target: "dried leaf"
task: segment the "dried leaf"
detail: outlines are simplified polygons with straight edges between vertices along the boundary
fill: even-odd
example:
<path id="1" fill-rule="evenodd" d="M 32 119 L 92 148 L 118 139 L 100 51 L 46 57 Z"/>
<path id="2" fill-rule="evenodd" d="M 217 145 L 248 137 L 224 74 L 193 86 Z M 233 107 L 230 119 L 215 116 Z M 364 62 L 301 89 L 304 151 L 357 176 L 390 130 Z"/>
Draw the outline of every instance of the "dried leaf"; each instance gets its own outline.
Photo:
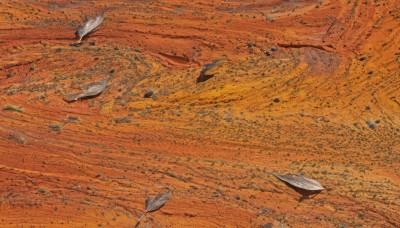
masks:
<path id="1" fill-rule="evenodd" d="M 160 194 L 159 194 L 155 197 L 154 198 L 150 197 L 146 199 L 146 204 L 145 202 L 146 209 L 145 211 L 139 219 L 135 227 L 137 227 L 139 224 L 141 220 L 145 215 L 148 212 L 152 212 L 157 210 L 164 206 L 171 194 L 171 191 L 167 191 L 166 193 Z"/>
<path id="2" fill-rule="evenodd" d="M 312 191 L 321 191 L 325 189 L 319 182 L 313 179 L 307 178 L 303 176 L 299 175 L 293 175 L 287 174 L 289 175 L 274 174 L 277 178 L 286 183 L 290 185 L 303 190 Z"/>
<path id="3" fill-rule="evenodd" d="M 80 98 L 81 94 L 82 93 L 76 93 L 72 94 L 68 94 L 63 97 L 64 100 L 68 102 L 71 102 L 76 101 Z"/>
<path id="4" fill-rule="evenodd" d="M 103 81 L 91 83 L 85 86 L 83 90 L 83 92 L 85 95 L 86 96 L 93 96 L 97 95 L 103 91 L 107 85 L 110 78 L 108 78 L 104 80 Z"/>
<path id="5" fill-rule="evenodd" d="M 220 66 L 225 65 L 223 64 L 227 62 L 225 57 L 220 59 L 218 59 L 209 64 L 206 64 L 205 66 L 200 73 L 199 77 L 197 79 L 197 83 L 204 82 L 208 80 L 214 76 L 216 74 L 217 74 L 220 69 Z"/>
<path id="6" fill-rule="evenodd" d="M 95 18 L 93 19 L 90 18 L 85 20 L 84 24 L 79 26 L 77 32 L 76 31 L 76 36 L 80 38 L 78 42 L 81 42 L 82 38 L 86 35 L 97 30 L 100 24 L 103 22 L 104 18 L 104 12 L 103 12 Z"/>
<path id="7" fill-rule="evenodd" d="M 155 211 L 159 209 L 166 203 L 168 199 L 171 194 L 171 191 L 169 191 L 163 194 L 158 194 L 156 197 L 152 198 L 151 197 L 146 200 L 146 212 L 151 212 Z"/>
<path id="8" fill-rule="evenodd" d="M 214 60 L 212 63 L 208 64 L 207 63 L 203 69 L 202 68 L 201 74 L 208 75 L 212 75 L 216 73 L 212 70 L 215 70 L 220 63 L 226 61 L 226 58 L 222 58 L 220 59 Z"/>
<path id="9" fill-rule="evenodd" d="M 88 97 L 92 97 L 97 95 L 101 93 L 106 87 L 110 78 L 108 78 L 104 80 L 103 81 L 91 83 L 85 86 L 82 93 L 78 93 L 66 95 L 64 98 L 64 100 L 69 102 L 76 101 L 79 99 Z"/>

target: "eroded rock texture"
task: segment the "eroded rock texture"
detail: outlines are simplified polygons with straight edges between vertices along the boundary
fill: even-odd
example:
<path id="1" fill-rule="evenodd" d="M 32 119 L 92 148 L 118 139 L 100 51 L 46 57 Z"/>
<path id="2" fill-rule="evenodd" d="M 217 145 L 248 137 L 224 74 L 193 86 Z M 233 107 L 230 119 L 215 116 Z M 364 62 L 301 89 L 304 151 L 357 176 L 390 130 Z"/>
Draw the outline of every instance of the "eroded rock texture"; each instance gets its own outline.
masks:
<path id="1" fill-rule="evenodd" d="M 147 215 L 140 225 L 179 227 L 251 226 L 334 227 L 345 226 L 400 227 L 399 207 L 400 61 L 400 13 L 397 1 L 324 1 L 311 0 L 289 1 L 184 1 L 85 1 L 69 0 L 15 1 L 5 0 L 0 3 L 0 152 L 0 226 L 29 225 L 55 227 L 77 226 L 132 227 L 143 211 L 145 198 L 170 189 L 174 194 L 162 210 Z M 320 182 L 327 190 L 312 198 L 303 200 L 300 195 L 273 177 L 272 173 L 301 173 Z M 76 45 L 75 31 L 85 16 L 94 17 L 104 10 L 105 18 L 99 30 L 84 39 L 82 45 Z M 63 100 L 64 95 L 82 92 L 83 86 L 109 78 L 107 86 L 99 96 L 69 103 Z M 213 78 L 201 83 L 195 83 L 204 65 L 225 57 L 227 62 L 213 71 Z M 151 89 L 154 93 L 149 99 L 142 95 Z M 375 125 L 372 129 L 365 121 Z"/>

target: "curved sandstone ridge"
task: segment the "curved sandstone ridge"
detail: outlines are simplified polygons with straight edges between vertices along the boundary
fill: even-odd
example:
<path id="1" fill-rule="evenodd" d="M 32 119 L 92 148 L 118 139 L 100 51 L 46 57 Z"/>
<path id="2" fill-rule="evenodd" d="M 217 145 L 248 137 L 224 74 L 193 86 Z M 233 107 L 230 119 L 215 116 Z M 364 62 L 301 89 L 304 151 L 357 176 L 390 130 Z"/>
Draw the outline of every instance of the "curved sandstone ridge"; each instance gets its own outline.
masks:
<path id="1" fill-rule="evenodd" d="M 140 225 L 180 227 L 250 226 L 335 227 L 344 226 L 400 227 L 399 207 L 400 103 L 400 26 L 400 12 L 396 1 L 278 1 L 186 1 L 94 1 L 7 1 L 0 2 L 0 206 L 0 226 L 28 225 L 57 227 L 74 226 L 133 227 L 142 212 L 146 198 L 171 189 L 173 195 L 162 209 L 143 218 Z M 316 180 L 327 189 L 314 197 L 305 199 L 274 177 L 272 173 L 287 173 L 300 174 Z M 86 37 L 81 45 L 76 45 L 75 32 L 85 15 L 92 18 L 104 11 L 105 17 L 100 29 Z M 83 86 L 111 77 L 104 91 L 97 96 L 68 103 L 62 98 L 67 94 L 81 94 Z M 196 84 L 204 66 L 222 58 L 229 60 L 212 69 L 212 77 Z M 150 96 L 145 96 L 146 91 L 154 91 Z"/>

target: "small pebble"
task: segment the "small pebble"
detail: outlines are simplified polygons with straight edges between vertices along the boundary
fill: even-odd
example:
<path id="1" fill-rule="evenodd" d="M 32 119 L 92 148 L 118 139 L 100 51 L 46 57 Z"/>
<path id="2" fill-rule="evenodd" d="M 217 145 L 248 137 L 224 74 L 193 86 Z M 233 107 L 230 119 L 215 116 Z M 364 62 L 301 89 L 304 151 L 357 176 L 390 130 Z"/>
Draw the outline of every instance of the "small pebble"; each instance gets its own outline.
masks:
<path id="1" fill-rule="evenodd" d="M 365 122 L 367 123 L 365 124 L 369 125 L 367 126 L 374 130 L 377 128 L 375 127 L 377 127 L 375 123 L 369 120 Z"/>
<path id="2" fill-rule="evenodd" d="M 144 98 L 150 98 L 154 93 L 154 91 L 153 90 L 149 90 L 144 94 Z"/>

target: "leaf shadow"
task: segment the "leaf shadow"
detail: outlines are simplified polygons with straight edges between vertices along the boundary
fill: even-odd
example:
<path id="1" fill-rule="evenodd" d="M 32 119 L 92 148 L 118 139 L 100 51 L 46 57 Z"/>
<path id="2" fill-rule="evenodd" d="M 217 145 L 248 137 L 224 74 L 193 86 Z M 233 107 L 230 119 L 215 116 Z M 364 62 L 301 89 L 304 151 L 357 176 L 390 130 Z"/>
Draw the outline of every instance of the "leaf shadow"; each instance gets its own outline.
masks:
<path id="1" fill-rule="evenodd" d="M 302 202 L 303 200 L 310 199 L 315 197 L 324 190 L 307 190 L 297 187 L 285 182 L 282 182 L 286 185 L 291 188 L 295 191 L 301 195 L 299 202 Z"/>

